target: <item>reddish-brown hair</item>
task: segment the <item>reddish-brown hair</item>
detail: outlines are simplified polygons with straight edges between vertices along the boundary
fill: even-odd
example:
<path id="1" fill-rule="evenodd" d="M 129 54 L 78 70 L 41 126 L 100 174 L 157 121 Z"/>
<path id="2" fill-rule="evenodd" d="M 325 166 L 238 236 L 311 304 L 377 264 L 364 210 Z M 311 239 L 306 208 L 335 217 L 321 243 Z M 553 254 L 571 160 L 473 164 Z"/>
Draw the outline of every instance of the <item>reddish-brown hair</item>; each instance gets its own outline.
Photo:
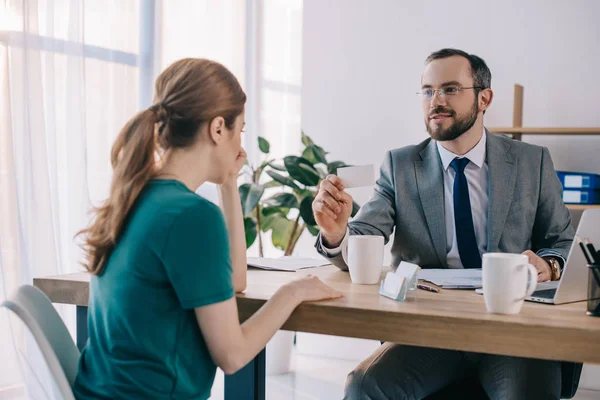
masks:
<path id="1" fill-rule="evenodd" d="M 157 172 L 157 153 L 172 148 L 183 148 L 193 144 L 202 125 L 217 117 L 224 117 L 227 128 L 232 129 L 236 118 L 243 112 L 246 96 L 234 75 L 218 62 L 202 59 L 182 59 L 169 66 L 157 79 L 155 86 L 155 102 L 153 106 L 137 114 L 123 127 L 112 148 L 111 159 L 113 174 L 109 198 L 99 207 L 93 210 L 94 216 L 92 224 L 77 234 L 84 236 L 85 268 L 91 273 L 97 275 L 101 273 L 120 236 L 127 215 L 146 184 Z"/>

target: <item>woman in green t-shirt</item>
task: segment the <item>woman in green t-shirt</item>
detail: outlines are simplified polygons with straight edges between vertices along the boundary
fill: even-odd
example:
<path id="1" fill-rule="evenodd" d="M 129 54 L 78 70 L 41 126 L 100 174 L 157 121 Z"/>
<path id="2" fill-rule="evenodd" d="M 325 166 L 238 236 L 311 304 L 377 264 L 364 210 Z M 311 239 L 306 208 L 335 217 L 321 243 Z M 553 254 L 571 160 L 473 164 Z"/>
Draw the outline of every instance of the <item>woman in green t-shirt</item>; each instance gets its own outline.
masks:
<path id="1" fill-rule="evenodd" d="M 86 267 L 91 274 L 88 328 L 89 340 L 82 353 L 74 391 L 77 398 L 166 398 L 205 399 L 209 397 L 217 365 L 227 374 L 234 373 L 253 359 L 301 302 L 336 298 L 342 295 L 312 276 L 283 286 L 252 318 L 240 325 L 234 293 L 244 290 L 246 285 L 246 245 L 237 176 L 246 158 L 241 142 L 246 97 L 235 77 L 222 64 L 202 59 L 185 59 L 172 64 L 157 79 L 154 105 L 138 114 L 123 128 L 112 149 L 111 160 L 114 171 L 109 199 L 95 211 L 92 224 L 83 231 Z M 223 211 L 193 192 L 205 181 L 218 184 Z"/>

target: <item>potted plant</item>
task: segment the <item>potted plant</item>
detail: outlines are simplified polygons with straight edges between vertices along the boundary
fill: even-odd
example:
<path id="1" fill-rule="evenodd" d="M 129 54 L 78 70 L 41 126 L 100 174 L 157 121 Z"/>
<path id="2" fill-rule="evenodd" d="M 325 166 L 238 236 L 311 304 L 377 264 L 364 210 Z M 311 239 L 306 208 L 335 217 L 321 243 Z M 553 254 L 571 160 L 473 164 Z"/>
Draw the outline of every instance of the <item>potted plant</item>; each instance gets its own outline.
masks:
<path id="1" fill-rule="evenodd" d="M 263 257 L 263 244 L 262 233 L 271 231 L 271 239 L 274 246 L 283 251 L 287 257 L 292 254 L 298 240 L 306 229 L 315 237 L 319 231 L 312 210 L 312 204 L 317 193 L 319 182 L 329 174 L 336 174 L 338 168 L 348 166 L 342 161 L 327 161 L 327 153 L 302 132 L 301 140 L 304 147 L 301 156 L 290 155 L 283 158 L 282 163 L 270 157 L 270 144 L 264 137 L 258 137 L 258 144 L 264 159 L 257 167 L 247 163 L 241 173 L 250 176 L 250 183 L 245 183 L 239 186 L 243 212 L 247 249 L 258 239 L 259 256 Z M 273 192 L 270 188 L 280 188 L 277 192 L 267 197 L 264 193 Z M 359 209 L 358 204 L 353 203 L 352 217 Z M 272 179 L 264 182 L 265 173 Z"/>

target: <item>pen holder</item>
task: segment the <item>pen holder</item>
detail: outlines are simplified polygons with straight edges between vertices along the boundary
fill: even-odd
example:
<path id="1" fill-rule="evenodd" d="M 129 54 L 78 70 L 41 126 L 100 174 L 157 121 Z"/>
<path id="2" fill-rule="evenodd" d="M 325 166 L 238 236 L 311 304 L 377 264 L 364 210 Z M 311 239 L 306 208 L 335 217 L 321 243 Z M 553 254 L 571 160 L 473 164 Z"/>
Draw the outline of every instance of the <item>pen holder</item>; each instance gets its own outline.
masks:
<path id="1" fill-rule="evenodd" d="M 600 264 L 588 264 L 588 276 L 587 311 L 587 315 L 594 316 L 600 316 Z"/>

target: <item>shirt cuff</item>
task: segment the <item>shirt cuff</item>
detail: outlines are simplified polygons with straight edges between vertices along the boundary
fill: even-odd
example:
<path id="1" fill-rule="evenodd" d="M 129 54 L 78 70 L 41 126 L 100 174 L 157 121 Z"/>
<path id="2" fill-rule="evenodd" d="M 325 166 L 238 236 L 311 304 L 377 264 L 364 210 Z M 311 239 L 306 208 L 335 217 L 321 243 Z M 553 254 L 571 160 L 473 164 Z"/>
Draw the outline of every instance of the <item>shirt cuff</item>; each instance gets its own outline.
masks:
<path id="1" fill-rule="evenodd" d="M 541 257 L 553 257 L 557 258 L 561 267 L 561 269 L 565 267 L 564 266 L 566 261 L 561 254 L 551 249 L 541 249 L 535 254 Z"/>
<path id="2" fill-rule="evenodd" d="M 344 237 L 340 245 L 334 248 L 329 248 L 325 246 L 323 242 L 322 236 L 323 235 L 319 236 L 320 244 L 321 247 L 328 257 L 335 257 L 341 254 L 342 248 L 347 240 L 347 239 L 349 235 L 349 230 L 347 229 Z"/>

